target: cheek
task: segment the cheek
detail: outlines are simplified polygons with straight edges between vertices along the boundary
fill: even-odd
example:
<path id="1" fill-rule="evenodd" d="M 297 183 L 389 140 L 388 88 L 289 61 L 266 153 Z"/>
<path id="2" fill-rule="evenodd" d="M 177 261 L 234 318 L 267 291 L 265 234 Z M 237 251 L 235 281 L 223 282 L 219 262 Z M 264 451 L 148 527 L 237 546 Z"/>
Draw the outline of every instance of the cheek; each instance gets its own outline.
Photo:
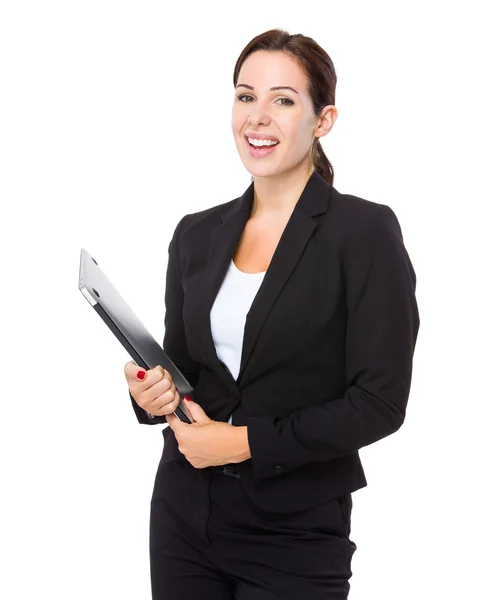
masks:
<path id="1" fill-rule="evenodd" d="M 299 113 L 296 115 L 284 115 L 284 117 L 276 120 L 277 125 L 285 139 L 288 141 L 288 145 L 297 149 L 301 149 L 307 145 L 311 135 L 312 129 L 312 125 L 304 121 L 303 116 Z"/>
<path id="2" fill-rule="evenodd" d="M 241 133 L 244 129 L 244 123 L 240 122 L 234 115 L 231 121 L 231 126 L 232 132 L 237 142 L 243 133 Z"/>
<path id="3" fill-rule="evenodd" d="M 244 142 L 243 132 L 246 130 L 247 123 L 241 120 L 240 122 L 232 122 L 232 131 L 235 143 L 238 148 L 241 148 Z"/>
<path id="4" fill-rule="evenodd" d="M 246 119 L 246 114 L 237 107 L 233 107 L 231 115 L 231 121 L 233 129 L 237 131 L 240 127 L 243 127 Z"/>
<path id="5" fill-rule="evenodd" d="M 237 149 L 240 150 L 242 149 L 243 138 L 242 137 L 242 133 L 240 133 L 240 131 L 235 130 L 234 133 L 234 141 Z"/>
<path id="6" fill-rule="evenodd" d="M 296 130 L 291 131 L 287 138 L 289 141 L 288 146 L 288 150 L 295 154 L 302 154 L 307 148 L 309 143 L 308 138 L 304 133 Z"/>

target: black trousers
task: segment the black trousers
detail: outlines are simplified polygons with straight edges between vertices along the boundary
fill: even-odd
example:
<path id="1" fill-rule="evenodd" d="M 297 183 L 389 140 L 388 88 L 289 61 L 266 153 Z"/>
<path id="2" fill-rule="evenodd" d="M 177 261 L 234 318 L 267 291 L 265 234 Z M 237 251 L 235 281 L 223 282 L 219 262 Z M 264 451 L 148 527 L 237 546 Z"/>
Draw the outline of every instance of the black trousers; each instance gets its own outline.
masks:
<path id="1" fill-rule="evenodd" d="M 150 529 L 150 560 L 152 595 L 153 600 L 174 600 L 191 598 L 209 600 L 347 600 L 350 584 L 352 556 L 357 545 L 349 539 L 351 521 L 352 499 L 350 494 L 305 510 L 284 514 L 269 513 L 256 506 L 244 491 L 240 480 L 211 469 L 196 469 L 186 460 L 174 460 L 159 466 L 151 500 Z"/>

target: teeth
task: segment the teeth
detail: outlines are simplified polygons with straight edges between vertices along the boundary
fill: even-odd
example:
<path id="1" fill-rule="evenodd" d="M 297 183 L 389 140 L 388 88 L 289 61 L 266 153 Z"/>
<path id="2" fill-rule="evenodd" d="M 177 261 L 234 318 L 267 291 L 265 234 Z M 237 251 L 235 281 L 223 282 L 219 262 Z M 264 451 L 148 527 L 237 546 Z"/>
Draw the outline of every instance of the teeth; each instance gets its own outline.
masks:
<path id="1" fill-rule="evenodd" d="M 260 147 L 263 146 L 272 146 L 277 145 L 278 141 L 266 140 L 260 140 L 252 138 L 247 138 L 249 142 L 251 145 Z"/>

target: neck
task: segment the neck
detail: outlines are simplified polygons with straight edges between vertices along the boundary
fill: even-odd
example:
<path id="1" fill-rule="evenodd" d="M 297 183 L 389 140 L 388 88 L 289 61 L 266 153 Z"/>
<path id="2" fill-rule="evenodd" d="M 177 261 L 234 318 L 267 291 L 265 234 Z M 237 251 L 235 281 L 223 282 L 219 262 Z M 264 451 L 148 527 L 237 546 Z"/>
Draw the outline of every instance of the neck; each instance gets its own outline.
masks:
<path id="1" fill-rule="evenodd" d="M 264 177 L 254 176 L 254 193 L 253 204 L 250 218 L 260 219 L 265 218 L 280 219 L 289 217 L 295 206 L 313 171 L 313 165 L 297 165 L 296 167 L 276 175 Z"/>

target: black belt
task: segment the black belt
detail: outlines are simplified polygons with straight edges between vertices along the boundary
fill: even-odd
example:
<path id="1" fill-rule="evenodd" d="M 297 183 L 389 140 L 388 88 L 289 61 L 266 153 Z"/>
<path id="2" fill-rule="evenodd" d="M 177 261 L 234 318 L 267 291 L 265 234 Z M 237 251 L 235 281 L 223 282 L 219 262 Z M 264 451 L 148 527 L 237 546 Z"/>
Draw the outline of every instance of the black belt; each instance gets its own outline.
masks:
<path id="1" fill-rule="evenodd" d="M 240 476 L 239 472 L 235 466 L 231 464 L 227 464 L 223 465 L 218 465 L 211 467 L 215 470 L 226 475 L 228 475 L 236 478 L 240 478 Z"/>

